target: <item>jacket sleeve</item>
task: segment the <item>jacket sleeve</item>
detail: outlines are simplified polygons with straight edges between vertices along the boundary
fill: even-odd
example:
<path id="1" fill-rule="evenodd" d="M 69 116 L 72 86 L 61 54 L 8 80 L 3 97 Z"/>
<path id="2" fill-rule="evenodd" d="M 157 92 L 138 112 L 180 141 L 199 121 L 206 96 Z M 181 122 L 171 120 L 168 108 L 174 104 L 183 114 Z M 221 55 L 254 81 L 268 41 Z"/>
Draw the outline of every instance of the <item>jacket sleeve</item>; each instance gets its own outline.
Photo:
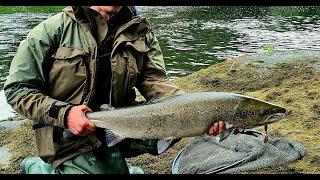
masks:
<path id="1" fill-rule="evenodd" d="M 146 43 L 150 50 L 145 54 L 144 59 L 144 63 L 143 67 L 142 74 L 138 82 L 137 88 L 141 94 L 141 95 L 145 97 L 147 101 L 154 99 L 164 98 L 183 93 L 185 92 L 180 88 L 168 80 L 167 79 L 165 65 L 163 55 L 158 41 L 155 36 L 153 32 L 149 32 L 146 36 Z"/>
<path id="2" fill-rule="evenodd" d="M 26 39 L 21 42 L 17 52 L 11 63 L 9 74 L 4 86 L 4 91 L 8 102 L 16 112 L 30 119 L 34 120 L 34 124 L 43 125 L 49 125 L 63 127 L 64 129 L 64 117 L 67 111 L 71 106 L 70 104 L 53 99 L 46 94 L 47 83 L 45 78 L 46 74 L 44 70 L 49 62 L 47 62 L 59 44 L 61 32 L 61 28 L 57 26 L 54 22 L 59 20 L 57 16 L 41 23 L 31 30 Z"/>

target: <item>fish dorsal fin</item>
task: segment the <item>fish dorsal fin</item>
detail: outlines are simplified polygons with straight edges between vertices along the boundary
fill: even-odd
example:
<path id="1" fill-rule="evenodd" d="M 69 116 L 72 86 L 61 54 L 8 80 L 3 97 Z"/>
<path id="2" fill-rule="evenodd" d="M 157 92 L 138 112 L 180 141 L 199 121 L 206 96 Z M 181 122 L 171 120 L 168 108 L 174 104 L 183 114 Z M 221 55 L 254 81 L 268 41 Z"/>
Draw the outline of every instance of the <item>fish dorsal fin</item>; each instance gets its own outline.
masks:
<path id="1" fill-rule="evenodd" d="M 146 102 L 145 103 L 145 104 L 149 104 L 160 103 L 166 100 L 168 100 L 174 98 L 178 96 L 184 95 L 184 93 L 182 93 L 180 94 L 173 95 L 167 96 L 161 96 L 158 94 L 157 94 L 151 98 L 151 99 Z"/>
<path id="2" fill-rule="evenodd" d="M 108 104 L 103 104 L 100 106 L 100 110 L 103 111 L 110 111 L 115 109 L 116 108 Z"/>

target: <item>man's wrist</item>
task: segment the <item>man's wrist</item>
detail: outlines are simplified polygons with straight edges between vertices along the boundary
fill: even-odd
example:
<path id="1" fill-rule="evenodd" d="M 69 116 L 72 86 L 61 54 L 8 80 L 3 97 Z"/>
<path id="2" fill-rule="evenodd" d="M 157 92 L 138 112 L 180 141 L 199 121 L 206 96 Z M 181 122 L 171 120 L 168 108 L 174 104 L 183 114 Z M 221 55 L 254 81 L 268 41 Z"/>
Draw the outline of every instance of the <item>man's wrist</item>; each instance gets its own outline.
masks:
<path id="1" fill-rule="evenodd" d="M 67 105 L 64 110 L 63 117 L 62 115 L 63 119 L 62 117 L 63 121 L 63 124 L 65 129 L 68 129 L 68 117 L 67 119 L 68 115 L 69 111 L 70 111 L 73 106 L 74 105 Z"/>

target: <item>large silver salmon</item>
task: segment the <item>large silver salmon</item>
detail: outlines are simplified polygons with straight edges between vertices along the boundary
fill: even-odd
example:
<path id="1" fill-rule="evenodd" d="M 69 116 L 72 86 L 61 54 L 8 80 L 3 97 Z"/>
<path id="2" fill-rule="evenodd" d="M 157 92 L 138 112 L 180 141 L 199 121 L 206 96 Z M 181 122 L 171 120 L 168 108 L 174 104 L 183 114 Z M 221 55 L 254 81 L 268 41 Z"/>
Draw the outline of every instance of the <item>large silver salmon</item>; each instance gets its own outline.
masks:
<path id="1" fill-rule="evenodd" d="M 105 128 L 110 130 L 120 136 L 128 138 L 145 139 L 170 138 L 181 138 L 201 135 L 205 134 L 213 123 L 222 120 L 233 125 L 233 127 L 239 127 L 244 129 L 264 125 L 275 122 L 286 117 L 286 109 L 277 105 L 251 97 L 232 93 L 214 92 L 201 92 L 197 93 L 187 93 L 149 104 L 116 109 L 108 111 L 103 111 L 87 113 L 88 118 L 98 127 Z"/>

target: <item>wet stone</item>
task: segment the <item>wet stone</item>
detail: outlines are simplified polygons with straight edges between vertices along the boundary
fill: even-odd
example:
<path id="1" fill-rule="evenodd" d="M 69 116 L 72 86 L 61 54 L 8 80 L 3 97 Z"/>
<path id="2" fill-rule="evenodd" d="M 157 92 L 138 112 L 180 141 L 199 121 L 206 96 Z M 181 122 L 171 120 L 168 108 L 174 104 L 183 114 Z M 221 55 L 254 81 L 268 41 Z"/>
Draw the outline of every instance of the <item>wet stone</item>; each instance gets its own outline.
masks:
<path id="1" fill-rule="evenodd" d="M 0 127 L 10 128 L 11 129 L 15 129 L 19 127 L 20 125 L 27 121 L 25 118 L 24 120 L 8 121 L 0 121 Z"/>
<path id="2" fill-rule="evenodd" d="M 0 166 L 4 166 L 8 164 L 10 159 L 12 155 L 9 151 L 8 148 L 7 148 L 3 146 L 1 146 L 0 149 Z"/>

